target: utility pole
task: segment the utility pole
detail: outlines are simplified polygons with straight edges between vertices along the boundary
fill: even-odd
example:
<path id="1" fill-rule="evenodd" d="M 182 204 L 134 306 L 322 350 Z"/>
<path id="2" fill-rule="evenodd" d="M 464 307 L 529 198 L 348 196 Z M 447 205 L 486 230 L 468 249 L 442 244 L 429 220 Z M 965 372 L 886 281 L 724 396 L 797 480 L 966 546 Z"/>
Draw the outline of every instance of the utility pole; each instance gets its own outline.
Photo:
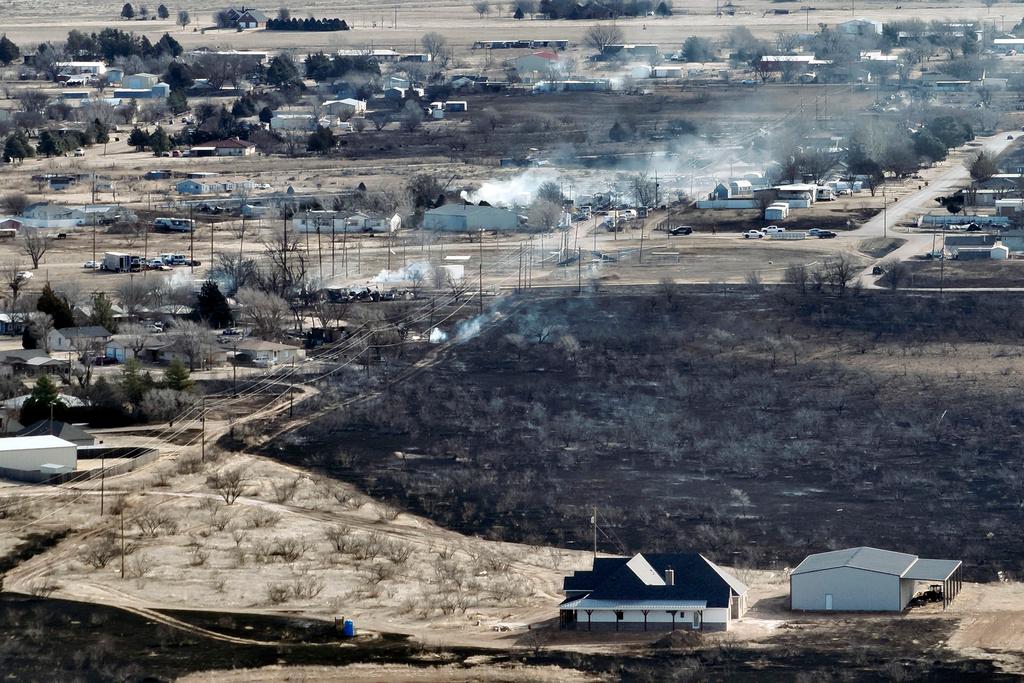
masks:
<path id="1" fill-rule="evenodd" d="M 639 255 L 638 264 L 642 265 L 643 246 L 644 236 L 644 225 L 642 222 L 641 227 Z"/>
<path id="2" fill-rule="evenodd" d="M 205 407 L 206 400 L 205 395 L 202 400 L 201 417 L 200 416 L 201 426 L 201 462 L 205 462 L 206 428 L 206 405 Z"/>
<path id="3" fill-rule="evenodd" d="M 593 557 L 596 561 L 597 549 L 597 507 L 595 506 L 592 511 L 593 513 L 591 520 L 592 524 L 593 544 Z"/>
<path id="4" fill-rule="evenodd" d="M 321 232 L 319 222 L 318 218 L 316 229 L 317 238 L 318 256 L 318 275 L 322 281 L 323 275 L 323 265 L 322 261 L 323 257 L 321 237 Z"/>
<path id="5" fill-rule="evenodd" d="M 100 514 L 102 518 L 104 511 L 104 505 L 105 483 L 105 456 L 101 450 L 101 491 L 100 489 L 101 497 L 101 505 Z"/>
<path id="6" fill-rule="evenodd" d="M 237 389 L 237 340 L 234 345 L 234 354 L 232 359 L 233 377 L 233 394 L 236 398 L 238 394 Z"/>
<path id="7" fill-rule="evenodd" d="M 189 217 L 190 225 L 189 223 L 190 246 L 190 272 L 194 274 L 194 249 L 195 227 L 193 212 L 194 205 L 190 202 L 189 209 Z"/>
<path id="8" fill-rule="evenodd" d="M 479 232 L 479 261 L 478 265 L 479 281 L 479 313 L 483 313 L 483 277 L 482 273 L 483 257 L 483 243 L 484 233 L 482 229 Z"/>
<path id="9" fill-rule="evenodd" d="M 210 227 L 210 268 L 212 268 L 214 261 L 214 225 L 211 220 Z"/>
<path id="10" fill-rule="evenodd" d="M 578 275 L 578 294 L 582 294 L 582 287 L 581 270 L 582 262 L 580 250 L 577 247 L 577 253 Z"/>
<path id="11" fill-rule="evenodd" d="M 125 544 L 124 521 L 124 507 L 122 504 L 120 515 L 121 541 L 121 565 L 120 572 L 122 581 L 125 577 Z"/>
<path id="12" fill-rule="evenodd" d="M 883 238 L 887 238 L 887 204 L 888 204 L 887 200 L 883 196 Z"/>

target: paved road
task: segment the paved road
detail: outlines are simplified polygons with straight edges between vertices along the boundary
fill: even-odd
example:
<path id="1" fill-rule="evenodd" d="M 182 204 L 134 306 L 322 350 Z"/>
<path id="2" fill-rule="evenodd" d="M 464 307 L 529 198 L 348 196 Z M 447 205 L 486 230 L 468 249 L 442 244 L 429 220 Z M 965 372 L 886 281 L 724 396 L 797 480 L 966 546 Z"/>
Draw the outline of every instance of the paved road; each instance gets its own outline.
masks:
<path id="1" fill-rule="evenodd" d="M 966 146 L 951 154 L 946 168 L 928 178 L 929 185 L 888 205 L 887 211 L 879 214 L 857 229 L 844 234 L 842 244 L 855 248 L 856 243 L 868 238 L 881 237 L 887 232 L 889 236 L 897 236 L 906 240 L 904 244 L 886 257 L 904 260 L 931 250 L 933 237 L 931 233 L 894 232 L 892 228 L 903 220 L 939 207 L 934 198 L 952 193 L 968 185 L 971 180 L 967 164 L 977 151 L 983 150 L 996 157 L 1013 144 L 1014 140 L 1007 139 L 1007 132 L 987 137 L 980 137 L 975 140 L 980 146 Z M 863 286 L 874 286 L 870 266 L 860 275 Z"/>

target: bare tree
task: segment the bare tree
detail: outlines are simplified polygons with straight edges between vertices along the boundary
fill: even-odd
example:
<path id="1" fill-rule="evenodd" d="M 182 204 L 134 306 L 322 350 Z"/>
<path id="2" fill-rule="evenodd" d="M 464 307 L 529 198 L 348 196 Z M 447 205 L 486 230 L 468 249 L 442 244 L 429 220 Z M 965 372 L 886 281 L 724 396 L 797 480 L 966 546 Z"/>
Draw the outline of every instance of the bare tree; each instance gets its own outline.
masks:
<path id="1" fill-rule="evenodd" d="M 242 318 L 254 326 L 253 333 L 261 338 L 272 339 L 280 335 L 282 325 L 289 315 L 289 308 L 287 302 L 275 294 L 249 288 L 243 288 L 238 291 L 236 299 L 242 308 Z"/>
<path id="2" fill-rule="evenodd" d="M 16 304 L 20 292 L 28 281 L 20 263 L 13 261 L 9 261 L 0 264 L 0 280 L 11 292 L 11 302 L 12 306 Z"/>
<path id="3" fill-rule="evenodd" d="M 556 203 L 547 199 L 540 199 L 532 204 L 528 216 L 530 227 L 538 230 L 549 231 L 556 227 L 562 214 L 562 208 Z"/>
<path id="4" fill-rule="evenodd" d="M 125 313 L 129 316 L 129 319 L 136 319 L 141 311 L 152 298 L 152 289 L 138 280 L 132 278 L 118 285 L 116 295 Z"/>
<path id="5" fill-rule="evenodd" d="M 299 237 L 295 230 L 281 230 L 264 237 L 262 241 L 267 264 L 259 273 L 260 277 L 259 285 L 261 289 L 285 297 L 303 286 L 307 273 L 306 255 L 302 249 Z"/>
<path id="6" fill-rule="evenodd" d="M 584 36 L 584 43 L 599 52 L 603 52 L 606 47 L 610 45 L 620 44 L 624 42 L 624 34 L 621 28 L 614 24 L 598 23 L 589 29 Z"/>
<path id="7" fill-rule="evenodd" d="M 410 100 L 405 104 L 400 115 L 399 122 L 402 129 L 406 132 L 414 132 L 419 128 L 423 121 L 424 115 L 421 107 L 417 102 Z"/>
<path id="8" fill-rule="evenodd" d="M 912 274 L 909 266 L 906 262 L 894 257 L 884 261 L 881 265 L 883 271 L 883 275 L 880 280 L 885 285 L 895 292 L 899 288 L 907 281 L 911 278 Z"/>
<path id="9" fill-rule="evenodd" d="M 636 205 L 642 207 L 652 207 L 656 202 L 657 189 L 656 184 L 644 171 L 633 177 L 632 184 L 632 190 Z"/>
<path id="10" fill-rule="evenodd" d="M 196 370 L 197 360 L 202 360 L 204 355 L 215 344 L 213 332 L 204 324 L 188 320 L 175 320 L 167 334 L 172 340 L 172 347 L 187 358 L 190 371 Z"/>
<path id="11" fill-rule="evenodd" d="M 233 504 L 239 497 L 243 495 L 248 483 L 248 478 L 247 473 L 240 468 L 234 468 L 217 473 L 209 477 L 206 485 L 220 495 L 227 505 Z"/>
<path id="12" fill-rule="evenodd" d="M 29 199 L 25 193 L 18 191 L 7 192 L 3 197 L 2 205 L 6 213 L 13 215 L 20 215 L 29 204 Z"/>
<path id="13" fill-rule="evenodd" d="M 213 274 L 227 283 L 224 288 L 227 295 L 233 295 L 238 289 L 250 286 L 258 280 L 256 259 L 242 256 L 233 252 L 223 252 L 216 255 L 216 260 L 213 266 Z"/>
<path id="14" fill-rule="evenodd" d="M 124 345 L 133 352 L 133 358 L 138 358 L 141 354 L 150 338 L 150 335 L 144 326 L 138 323 L 131 322 L 119 325 L 119 334 Z"/>
<path id="15" fill-rule="evenodd" d="M 490 13 L 491 9 L 490 4 L 487 0 L 479 0 L 473 4 L 473 8 L 478 14 L 482 18 Z"/>
<path id="16" fill-rule="evenodd" d="M 54 321 L 52 316 L 46 313 L 35 311 L 28 314 L 29 330 L 30 334 L 41 344 L 43 349 L 46 353 L 50 353 L 50 340 L 48 335 L 54 328 Z"/>
<path id="17" fill-rule="evenodd" d="M 40 261 L 50 247 L 51 240 L 43 234 L 38 229 L 24 229 L 22 239 L 21 249 L 24 254 L 30 258 L 33 270 L 38 269 Z"/>
<path id="18" fill-rule="evenodd" d="M 77 378 L 82 387 L 90 387 L 93 368 L 97 358 L 104 357 L 106 346 L 105 339 L 80 335 L 71 338 L 71 344 L 77 355 L 82 370 Z"/>
<path id="19" fill-rule="evenodd" d="M 432 60 L 436 60 L 442 56 L 447 49 L 448 41 L 441 33 L 435 32 L 430 32 L 423 35 L 420 42 L 426 53 L 430 55 Z"/>
<path id="20" fill-rule="evenodd" d="M 825 281 L 837 295 L 843 296 L 851 283 L 857 278 L 859 268 L 854 259 L 846 254 L 841 254 L 833 258 L 827 260 L 824 265 Z"/>

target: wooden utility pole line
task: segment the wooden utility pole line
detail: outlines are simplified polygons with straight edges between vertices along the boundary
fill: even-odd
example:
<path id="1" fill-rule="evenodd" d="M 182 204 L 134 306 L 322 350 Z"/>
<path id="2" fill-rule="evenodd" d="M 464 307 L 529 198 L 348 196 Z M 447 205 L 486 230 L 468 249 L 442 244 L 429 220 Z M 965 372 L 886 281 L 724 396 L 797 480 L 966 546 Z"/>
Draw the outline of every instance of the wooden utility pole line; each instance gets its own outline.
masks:
<path id="1" fill-rule="evenodd" d="M 206 409 L 205 404 L 206 400 L 205 395 L 202 400 L 201 417 L 200 419 L 201 423 L 201 461 L 205 463 L 206 423 Z"/>
<path id="2" fill-rule="evenodd" d="M 121 540 L 121 565 L 120 569 L 121 579 L 125 579 L 125 545 L 124 522 L 124 507 L 122 504 L 120 518 Z"/>
<path id="3" fill-rule="evenodd" d="M 479 235 L 479 261 L 478 265 L 479 283 L 479 313 L 482 314 L 483 310 L 483 277 L 482 273 L 483 257 L 483 242 L 484 234 L 483 230 L 480 230 Z"/>
<path id="4" fill-rule="evenodd" d="M 596 561 L 597 549 L 597 507 L 595 506 L 592 511 L 593 512 L 592 519 L 593 547 L 593 557 Z"/>

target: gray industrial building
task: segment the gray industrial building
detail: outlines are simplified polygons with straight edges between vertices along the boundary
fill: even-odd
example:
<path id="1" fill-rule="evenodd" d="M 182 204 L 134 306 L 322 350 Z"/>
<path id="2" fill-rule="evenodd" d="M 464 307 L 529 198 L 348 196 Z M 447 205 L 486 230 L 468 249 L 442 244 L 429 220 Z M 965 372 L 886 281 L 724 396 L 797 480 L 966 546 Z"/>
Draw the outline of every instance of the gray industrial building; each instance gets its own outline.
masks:
<path id="1" fill-rule="evenodd" d="M 423 225 L 424 229 L 457 232 L 469 232 L 479 230 L 516 230 L 520 223 L 518 214 L 513 211 L 497 207 L 460 204 L 448 204 L 428 210 L 424 214 Z"/>
<path id="2" fill-rule="evenodd" d="M 902 611 L 915 594 L 917 583 L 942 584 L 943 606 L 947 606 L 958 593 L 962 584 L 962 563 L 958 560 L 925 559 L 909 554 L 866 547 L 857 547 L 809 555 L 792 572 L 790 578 L 791 609 L 809 611 Z"/>

